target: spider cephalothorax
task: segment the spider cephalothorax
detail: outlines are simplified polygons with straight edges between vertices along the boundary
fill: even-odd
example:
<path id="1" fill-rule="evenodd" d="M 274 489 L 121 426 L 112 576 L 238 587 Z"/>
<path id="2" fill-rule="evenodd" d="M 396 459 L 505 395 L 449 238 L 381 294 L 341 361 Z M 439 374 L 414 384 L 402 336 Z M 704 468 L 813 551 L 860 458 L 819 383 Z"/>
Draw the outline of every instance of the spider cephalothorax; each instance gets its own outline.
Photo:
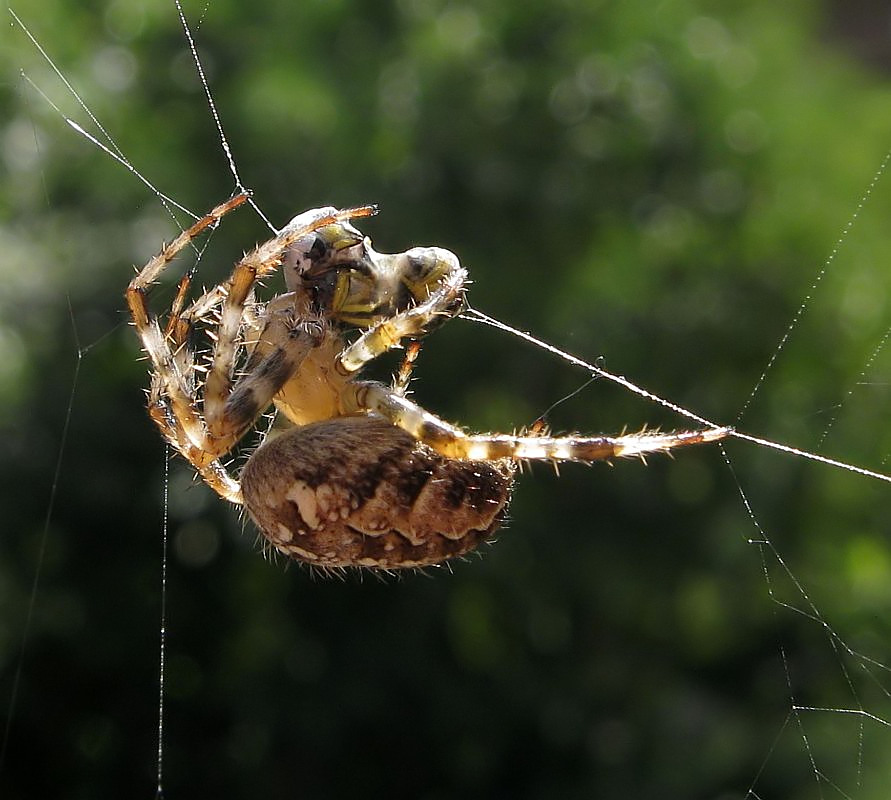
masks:
<path id="1" fill-rule="evenodd" d="M 379 254 L 349 220 L 375 213 L 371 206 L 340 210 L 330 207 L 306 211 L 238 261 L 229 279 L 187 304 L 191 275 L 183 277 L 164 328 L 148 307 L 147 292 L 181 249 L 248 198 L 242 192 L 204 216 L 147 263 L 129 285 L 126 301 L 153 368 L 148 411 L 166 439 L 222 497 L 245 507 L 268 541 L 280 552 L 321 567 L 361 566 L 388 569 L 429 565 L 468 552 L 492 534 L 506 512 L 515 464 L 526 459 L 587 462 L 660 451 L 724 438 L 730 429 L 718 428 L 669 434 L 644 433 L 612 437 L 470 434 L 434 416 L 404 396 L 415 348 L 393 387 L 357 379 L 363 365 L 406 340 L 417 339 L 462 310 L 468 274 L 453 253 L 437 247 L 414 248 L 399 254 Z M 273 403 L 293 427 L 267 440 L 252 454 L 236 482 L 221 462 Z M 256 283 L 281 266 L 288 290 L 263 303 L 253 297 Z M 202 335 L 209 346 L 206 354 L 195 343 Z"/>

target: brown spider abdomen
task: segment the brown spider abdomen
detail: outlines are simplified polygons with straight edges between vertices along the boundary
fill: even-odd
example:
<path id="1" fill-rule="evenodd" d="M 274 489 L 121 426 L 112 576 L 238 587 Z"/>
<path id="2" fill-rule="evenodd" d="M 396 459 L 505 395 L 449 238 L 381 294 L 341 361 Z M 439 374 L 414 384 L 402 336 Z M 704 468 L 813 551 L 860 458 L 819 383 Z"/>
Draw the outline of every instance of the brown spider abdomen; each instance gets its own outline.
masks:
<path id="1" fill-rule="evenodd" d="M 462 461 L 448 458 L 417 442 L 412 436 L 379 417 L 337 417 L 295 428 L 265 443 L 249 460 L 240 476 L 245 507 L 268 541 L 283 554 L 325 568 L 352 566 L 391 569 L 431 565 L 471 551 L 495 531 L 506 513 L 514 469 L 509 462 Z"/>

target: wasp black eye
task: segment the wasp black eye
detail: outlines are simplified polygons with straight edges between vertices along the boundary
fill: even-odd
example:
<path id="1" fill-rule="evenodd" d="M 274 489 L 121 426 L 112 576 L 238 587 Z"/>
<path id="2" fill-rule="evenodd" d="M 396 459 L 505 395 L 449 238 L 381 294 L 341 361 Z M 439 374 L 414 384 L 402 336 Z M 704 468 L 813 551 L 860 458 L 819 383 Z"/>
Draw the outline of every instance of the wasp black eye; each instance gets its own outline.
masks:
<path id="1" fill-rule="evenodd" d="M 306 276 L 316 276 L 331 270 L 338 270 L 344 268 L 352 268 L 353 264 L 361 260 L 362 253 L 359 247 L 365 241 L 359 232 L 343 224 L 333 224 L 320 229 L 307 238 L 300 248 L 306 263 L 304 270 Z"/>
<path id="2" fill-rule="evenodd" d="M 315 235 L 313 243 L 306 251 L 306 255 L 311 261 L 316 262 L 323 258 L 330 250 L 330 246 L 321 235 Z"/>

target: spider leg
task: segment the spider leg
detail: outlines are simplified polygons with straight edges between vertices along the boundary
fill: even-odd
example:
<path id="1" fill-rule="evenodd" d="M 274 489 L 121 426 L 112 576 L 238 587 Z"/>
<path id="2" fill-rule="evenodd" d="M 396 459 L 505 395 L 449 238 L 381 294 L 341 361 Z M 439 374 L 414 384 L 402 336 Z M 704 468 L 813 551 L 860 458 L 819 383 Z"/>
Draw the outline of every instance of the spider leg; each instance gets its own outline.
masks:
<path id="1" fill-rule="evenodd" d="M 214 394 L 210 379 L 214 373 L 209 374 L 205 395 L 204 405 L 208 431 L 208 440 L 203 447 L 209 451 L 220 454 L 228 451 L 247 431 L 259 415 L 271 405 L 273 398 L 296 372 L 311 350 L 321 344 L 325 337 L 326 326 L 319 317 L 296 317 L 292 308 L 273 309 L 260 337 L 265 346 L 254 350 L 234 386 L 227 384 L 222 395 Z"/>
<path id="2" fill-rule="evenodd" d="M 206 229 L 218 223 L 220 219 L 243 203 L 249 196 L 245 193 L 240 193 L 224 203 L 220 204 L 167 245 L 141 269 L 131 281 L 126 292 L 126 298 L 135 326 L 155 370 L 162 376 L 171 411 L 179 421 L 178 425 L 193 445 L 200 442 L 204 434 L 204 427 L 197 412 L 192 406 L 194 357 L 184 345 L 172 350 L 160 328 L 157 316 L 150 311 L 147 299 L 148 291 L 181 250 Z M 177 306 L 181 304 L 189 282 L 181 282 L 174 304 L 174 320 Z"/>
<path id="3" fill-rule="evenodd" d="M 156 372 L 152 377 L 148 406 L 150 415 L 161 430 L 165 440 L 191 462 L 205 482 L 221 496 L 235 504 L 241 504 L 243 500 L 239 483 L 230 476 L 226 468 L 217 457 L 208 461 L 207 453 L 192 443 L 165 397 L 164 386 L 160 373 Z M 220 284 L 206 291 L 183 309 L 194 271 L 190 270 L 181 280 L 165 329 L 165 339 L 179 366 L 181 374 L 186 375 L 205 369 L 196 363 L 194 356 L 188 345 L 189 337 L 196 323 L 207 320 L 225 298 L 225 288 Z M 251 298 L 251 312 L 244 315 L 252 327 L 259 327 Z M 194 393 L 197 380 L 193 378 L 189 388 Z"/>
<path id="4" fill-rule="evenodd" d="M 217 459 L 207 460 L 206 454 L 192 444 L 166 398 L 163 391 L 163 381 L 159 374 L 154 374 L 149 394 L 149 414 L 161 431 L 166 441 L 192 463 L 204 481 L 223 498 L 235 504 L 242 504 L 243 500 L 239 483 L 231 477 L 223 464 Z"/>
<path id="5" fill-rule="evenodd" d="M 207 319 L 225 299 L 225 286 L 218 285 L 206 290 L 184 310 L 175 303 L 170 315 L 164 334 L 176 344 L 186 343 L 189 334 L 196 322 Z M 179 294 L 186 291 L 191 281 L 191 273 L 183 277 L 177 299 L 179 299 Z"/>
<path id="6" fill-rule="evenodd" d="M 338 358 L 337 369 L 342 374 L 348 375 L 356 372 L 369 362 L 383 353 L 399 345 L 402 339 L 422 335 L 430 324 L 444 317 L 448 318 L 456 316 L 462 309 L 467 277 L 466 269 L 458 267 L 444 276 L 436 289 L 424 301 L 401 312 L 378 322 L 367 330 L 354 342 L 345 348 Z"/>
<path id="7" fill-rule="evenodd" d="M 213 209 L 206 215 L 180 234 L 170 243 L 162 248 L 160 252 L 147 262 L 130 283 L 127 290 L 127 298 L 133 312 L 132 302 L 136 295 L 143 296 L 149 287 L 157 281 L 160 275 L 169 265 L 180 251 L 186 247 L 206 229 L 215 225 L 227 214 L 244 203 L 249 197 L 248 193 L 241 192 Z"/>
<path id="8" fill-rule="evenodd" d="M 375 412 L 444 456 L 461 460 L 478 460 L 493 461 L 501 459 L 591 462 L 629 456 L 643 457 L 649 453 L 666 452 L 682 446 L 719 441 L 732 433 L 732 428 L 718 428 L 670 433 L 646 432 L 616 436 L 564 436 L 488 434 L 470 434 L 430 413 L 394 390 L 373 382 L 355 382 L 349 386 L 350 393 L 345 404 L 354 412 Z"/>
<path id="9" fill-rule="evenodd" d="M 393 389 L 394 393 L 403 396 L 407 393 L 410 383 L 414 365 L 420 353 L 421 345 L 421 340 L 414 340 L 407 345 L 398 373 L 394 376 Z"/>

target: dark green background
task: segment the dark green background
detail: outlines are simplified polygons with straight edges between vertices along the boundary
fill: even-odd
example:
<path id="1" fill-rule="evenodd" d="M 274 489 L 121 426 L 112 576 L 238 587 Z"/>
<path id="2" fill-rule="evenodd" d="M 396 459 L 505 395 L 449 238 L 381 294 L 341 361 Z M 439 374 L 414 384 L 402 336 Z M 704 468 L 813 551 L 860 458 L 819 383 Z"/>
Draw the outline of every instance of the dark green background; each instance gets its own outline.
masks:
<path id="1" fill-rule="evenodd" d="M 274 222 L 315 205 L 380 202 L 383 213 L 364 227 L 385 251 L 425 242 L 450 247 L 472 271 L 474 305 L 715 420 L 732 424 L 804 297 L 814 298 L 739 426 L 749 431 L 888 471 L 889 354 L 860 374 L 888 325 L 890 185 L 880 182 L 818 287 L 810 288 L 891 143 L 887 8 L 810 2 L 520 2 L 216 0 L 187 7 L 242 179 Z M 717 447 L 637 463 L 533 468 L 518 484 L 510 525 L 483 557 L 424 574 L 327 580 L 261 557 L 252 531 L 175 461 L 170 480 L 169 634 L 165 776 L 168 797 L 733 798 L 887 797 L 891 780 L 890 730 L 861 716 L 791 711 L 792 704 L 864 710 L 891 720 L 887 669 L 846 655 L 834 636 L 880 663 L 891 663 L 891 490 L 885 485 L 736 441 L 726 450 L 763 530 L 755 529 Z M 164 449 L 143 411 L 144 369 L 121 295 L 132 270 L 177 230 L 155 198 L 134 176 L 76 134 L 19 75 L 20 69 L 85 127 L 89 122 L 18 28 L 4 24 L 0 49 L 0 275 L 0 487 L 3 519 L 0 541 L 0 703 L 8 707 L 35 569 L 41 572 L 0 785 L 2 797 L 150 797 L 154 787 Z M 162 190 L 198 213 L 230 194 L 233 186 L 172 2 L 31 2 L 15 8 L 136 167 Z M 585 374 L 502 334 L 456 320 L 428 339 L 417 369 L 416 396 L 429 408 L 477 429 L 508 430 L 527 424 L 586 381 Z M 688 423 L 600 380 L 549 414 L 554 429 L 605 432 Z M 213 235 L 199 274 L 216 283 L 265 227 L 243 210 Z M 746 542 L 768 536 L 831 628 L 824 630 L 772 551 Z M 76 389 L 48 526 L 44 525 L 73 382 Z M 851 389 L 826 442 L 820 435 Z"/>

